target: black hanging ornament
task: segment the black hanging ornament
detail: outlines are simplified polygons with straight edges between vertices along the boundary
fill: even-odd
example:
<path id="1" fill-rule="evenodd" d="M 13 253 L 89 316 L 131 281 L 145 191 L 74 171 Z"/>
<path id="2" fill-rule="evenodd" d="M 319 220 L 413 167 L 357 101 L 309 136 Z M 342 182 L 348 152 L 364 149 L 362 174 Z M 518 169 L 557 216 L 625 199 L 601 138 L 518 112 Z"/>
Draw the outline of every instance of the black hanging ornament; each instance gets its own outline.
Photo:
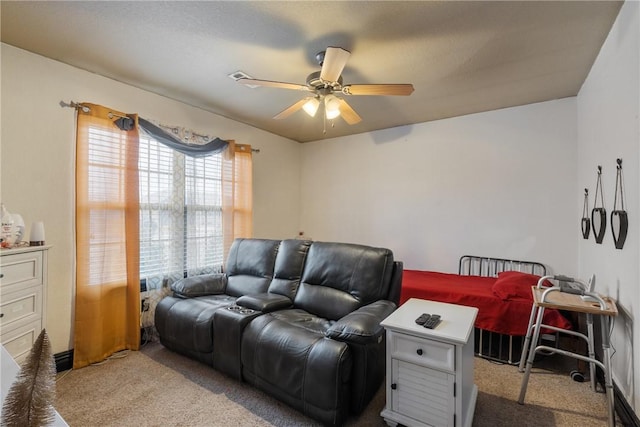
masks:
<path id="1" fill-rule="evenodd" d="M 611 225 L 614 242 L 616 249 L 622 249 L 626 240 L 628 228 L 628 218 L 627 213 L 624 207 L 624 196 L 622 172 L 622 159 L 618 158 L 617 161 L 616 186 L 615 185 L 614 205 L 611 214 Z M 617 209 L 618 191 L 620 194 L 620 204 L 621 209 Z M 614 221 L 615 217 L 619 221 Z M 617 227 L 613 224 L 617 223 Z"/>
<path id="2" fill-rule="evenodd" d="M 594 202 L 594 207 L 591 213 L 591 223 L 593 230 L 596 243 L 601 244 L 605 235 L 607 218 L 606 211 L 604 204 L 601 179 L 602 168 L 599 164 L 598 168 L 596 188 Z M 596 207 L 598 203 L 598 193 L 600 196 L 600 207 Z M 598 229 L 596 229 L 596 222 L 598 225 Z"/>
<path id="3" fill-rule="evenodd" d="M 585 188 L 584 193 L 583 216 L 582 214 L 581 224 L 582 234 L 584 239 L 588 239 L 590 234 L 591 226 L 590 218 L 588 217 L 589 213 L 588 204 L 588 190 L 589 189 Z"/>

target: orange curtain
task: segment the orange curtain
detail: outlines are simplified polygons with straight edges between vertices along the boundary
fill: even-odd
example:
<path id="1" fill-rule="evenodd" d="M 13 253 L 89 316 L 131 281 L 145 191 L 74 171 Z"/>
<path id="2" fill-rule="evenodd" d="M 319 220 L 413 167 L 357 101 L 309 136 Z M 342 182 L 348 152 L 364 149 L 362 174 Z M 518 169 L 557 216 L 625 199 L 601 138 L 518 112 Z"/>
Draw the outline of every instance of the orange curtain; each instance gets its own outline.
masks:
<path id="1" fill-rule="evenodd" d="M 133 130 L 123 131 L 113 123 L 120 117 L 127 117 L 125 114 L 94 104 L 81 104 L 88 112 L 83 108 L 78 109 L 76 152 L 76 284 L 74 338 L 74 368 L 79 368 L 103 360 L 118 351 L 126 349 L 139 350 L 140 336 L 139 224 L 138 147 L 137 115 L 128 115 L 134 122 Z"/>
<path id="2" fill-rule="evenodd" d="M 234 239 L 242 237 L 248 238 L 253 236 L 252 171 L 252 153 L 251 146 L 246 144 L 237 144 L 233 141 L 229 141 L 229 145 L 224 154 L 222 175 L 223 183 L 223 206 L 224 250 L 225 260 L 229 249 Z"/>

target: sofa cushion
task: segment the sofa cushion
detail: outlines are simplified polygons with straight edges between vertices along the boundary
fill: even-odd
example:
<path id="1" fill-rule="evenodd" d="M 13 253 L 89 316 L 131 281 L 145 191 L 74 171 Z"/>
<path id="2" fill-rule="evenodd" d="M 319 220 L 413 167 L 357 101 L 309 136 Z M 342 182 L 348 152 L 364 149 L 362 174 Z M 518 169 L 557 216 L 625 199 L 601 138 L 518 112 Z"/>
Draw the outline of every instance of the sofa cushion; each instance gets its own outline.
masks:
<path id="1" fill-rule="evenodd" d="M 211 353 L 213 349 L 213 331 L 212 324 L 214 312 L 233 303 L 235 299 L 223 294 L 186 299 L 171 297 L 166 297 L 157 304 L 155 315 L 155 325 L 161 338 L 162 344 L 177 351 L 193 353 Z"/>
<path id="2" fill-rule="evenodd" d="M 324 338 L 324 331 L 333 323 L 300 310 L 292 309 L 266 314 L 255 319 L 246 327 L 242 340 L 242 355 L 243 375 L 246 380 L 303 412 L 330 425 L 340 425 L 346 415 L 349 399 L 349 387 L 351 376 L 352 362 L 351 351 L 346 343 Z"/>
<path id="3" fill-rule="evenodd" d="M 337 320 L 361 306 L 387 297 L 393 268 L 393 255 L 390 250 L 353 244 L 318 242 L 313 242 L 309 250 L 299 289 L 294 301 L 294 305 L 316 315 L 332 320 Z"/>

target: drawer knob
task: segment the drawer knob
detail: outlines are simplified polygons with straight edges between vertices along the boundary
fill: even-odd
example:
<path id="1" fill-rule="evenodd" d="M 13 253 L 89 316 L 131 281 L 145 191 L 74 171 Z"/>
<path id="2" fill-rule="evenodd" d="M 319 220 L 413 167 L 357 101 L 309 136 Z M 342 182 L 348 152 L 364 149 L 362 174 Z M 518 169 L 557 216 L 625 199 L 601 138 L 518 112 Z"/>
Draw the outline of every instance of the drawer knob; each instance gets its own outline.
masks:
<path id="1" fill-rule="evenodd" d="M 0 278 L 3 278 L 4 276 L 4 274 L 2 273 L 0 273 Z"/>
<path id="2" fill-rule="evenodd" d="M 0 318 L 4 317 L 4 313 L 0 313 Z"/>
<path id="3" fill-rule="evenodd" d="M 417 354 L 419 355 L 423 355 L 423 351 L 420 347 L 418 350 L 417 348 Z"/>
<path id="4" fill-rule="evenodd" d="M 395 383 L 391 384 L 391 388 L 392 390 L 396 390 L 397 389 L 397 385 L 398 384 Z"/>

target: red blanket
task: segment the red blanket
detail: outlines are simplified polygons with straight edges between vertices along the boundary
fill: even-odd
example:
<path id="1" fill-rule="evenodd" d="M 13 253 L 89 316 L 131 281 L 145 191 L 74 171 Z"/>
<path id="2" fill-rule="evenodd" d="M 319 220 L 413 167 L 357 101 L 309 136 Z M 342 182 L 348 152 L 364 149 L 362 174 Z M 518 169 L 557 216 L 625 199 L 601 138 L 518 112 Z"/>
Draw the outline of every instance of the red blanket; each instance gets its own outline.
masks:
<path id="1" fill-rule="evenodd" d="M 519 336 L 526 335 L 532 304 L 532 298 L 525 298 L 526 292 L 521 292 L 521 296 L 511 296 L 506 299 L 497 296 L 494 290 L 494 285 L 498 279 L 493 277 L 468 276 L 435 272 L 410 270 L 404 270 L 401 293 L 400 305 L 411 298 L 417 298 L 475 307 L 480 309 L 474 326 L 478 328 L 498 333 Z M 557 310 L 545 309 L 543 323 L 565 329 L 571 329 L 571 323 Z M 532 285 L 528 285 L 529 296 L 531 286 L 536 284 L 535 280 Z"/>

